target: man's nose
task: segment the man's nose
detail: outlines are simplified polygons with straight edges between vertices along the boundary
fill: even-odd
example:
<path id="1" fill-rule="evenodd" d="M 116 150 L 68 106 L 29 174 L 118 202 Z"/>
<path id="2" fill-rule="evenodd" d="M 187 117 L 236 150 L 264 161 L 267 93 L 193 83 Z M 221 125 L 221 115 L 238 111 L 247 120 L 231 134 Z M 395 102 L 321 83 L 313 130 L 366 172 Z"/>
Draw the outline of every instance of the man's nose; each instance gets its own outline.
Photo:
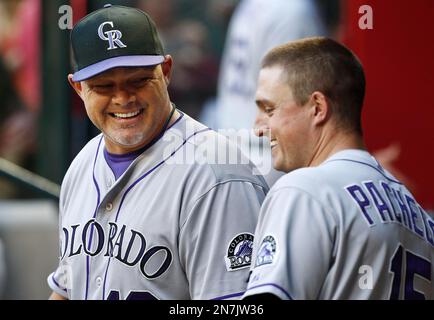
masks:
<path id="1" fill-rule="evenodd" d="M 125 88 L 117 88 L 113 96 L 112 100 L 114 105 L 124 107 L 122 106 L 127 106 L 136 101 L 136 97 L 135 93 L 130 91 Z"/>
<path id="2" fill-rule="evenodd" d="M 266 134 L 269 130 L 268 125 L 266 121 L 264 116 L 263 116 L 262 112 L 258 112 L 255 119 L 254 128 L 255 135 L 259 137 L 262 137 L 268 135 Z"/>

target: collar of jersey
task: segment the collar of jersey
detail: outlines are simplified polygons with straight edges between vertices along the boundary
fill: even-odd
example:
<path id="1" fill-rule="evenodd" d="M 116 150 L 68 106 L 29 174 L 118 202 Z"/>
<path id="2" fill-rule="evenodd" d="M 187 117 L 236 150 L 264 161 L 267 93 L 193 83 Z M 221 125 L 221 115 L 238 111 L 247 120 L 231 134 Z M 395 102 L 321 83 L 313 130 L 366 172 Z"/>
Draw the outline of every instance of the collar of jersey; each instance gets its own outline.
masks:
<path id="1" fill-rule="evenodd" d="M 357 159 L 357 160 L 369 163 L 375 162 L 373 157 L 372 157 L 368 151 L 360 149 L 345 149 L 334 154 L 325 160 L 322 164 L 325 164 L 331 161 L 342 159 Z"/>

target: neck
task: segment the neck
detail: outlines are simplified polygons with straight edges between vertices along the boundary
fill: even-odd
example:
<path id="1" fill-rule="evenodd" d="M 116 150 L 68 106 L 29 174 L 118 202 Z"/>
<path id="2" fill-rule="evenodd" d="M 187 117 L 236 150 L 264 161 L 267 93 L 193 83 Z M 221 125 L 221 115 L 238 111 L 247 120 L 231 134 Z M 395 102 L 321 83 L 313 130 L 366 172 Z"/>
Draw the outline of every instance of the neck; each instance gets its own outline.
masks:
<path id="1" fill-rule="evenodd" d="M 173 125 L 180 116 L 180 112 L 179 114 L 178 110 L 175 110 L 171 119 L 169 122 L 168 126 L 166 127 L 169 127 Z"/>
<path id="2" fill-rule="evenodd" d="M 319 165 L 334 154 L 343 150 L 350 149 L 355 149 L 366 150 L 366 148 L 362 136 L 358 133 L 353 131 L 349 131 L 336 128 L 332 129 L 334 130 L 329 130 L 322 133 L 316 147 L 309 165 L 311 167 Z"/>

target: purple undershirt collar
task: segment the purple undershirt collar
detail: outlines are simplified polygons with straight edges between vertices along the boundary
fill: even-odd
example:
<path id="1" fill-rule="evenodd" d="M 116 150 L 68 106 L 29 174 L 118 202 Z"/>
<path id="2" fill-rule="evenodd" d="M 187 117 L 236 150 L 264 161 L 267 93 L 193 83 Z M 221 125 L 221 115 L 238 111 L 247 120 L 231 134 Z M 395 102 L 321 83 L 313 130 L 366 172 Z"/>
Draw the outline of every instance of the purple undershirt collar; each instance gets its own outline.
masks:
<path id="1" fill-rule="evenodd" d="M 147 147 L 147 146 L 143 148 L 126 154 L 113 154 L 109 153 L 105 147 L 103 151 L 105 159 L 107 163 L 113 172 L 116 180 L 124 173 L 129 166 Z"/>

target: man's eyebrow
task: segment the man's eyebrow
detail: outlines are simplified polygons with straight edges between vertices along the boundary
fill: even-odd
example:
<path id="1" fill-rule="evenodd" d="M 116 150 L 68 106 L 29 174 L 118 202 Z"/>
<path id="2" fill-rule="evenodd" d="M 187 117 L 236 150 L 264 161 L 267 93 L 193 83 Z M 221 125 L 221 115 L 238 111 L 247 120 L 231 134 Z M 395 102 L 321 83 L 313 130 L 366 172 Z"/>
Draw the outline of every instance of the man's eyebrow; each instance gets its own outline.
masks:
<path id="1" fill-rule="evenodd" d="M 263 108 L 266 106 L 264 105 L 272 105 L 272 102 L 269 100 L 265 98 L 257 98 L 259 99 L 255 99 L 255 102 L 258 107 Z"/>

